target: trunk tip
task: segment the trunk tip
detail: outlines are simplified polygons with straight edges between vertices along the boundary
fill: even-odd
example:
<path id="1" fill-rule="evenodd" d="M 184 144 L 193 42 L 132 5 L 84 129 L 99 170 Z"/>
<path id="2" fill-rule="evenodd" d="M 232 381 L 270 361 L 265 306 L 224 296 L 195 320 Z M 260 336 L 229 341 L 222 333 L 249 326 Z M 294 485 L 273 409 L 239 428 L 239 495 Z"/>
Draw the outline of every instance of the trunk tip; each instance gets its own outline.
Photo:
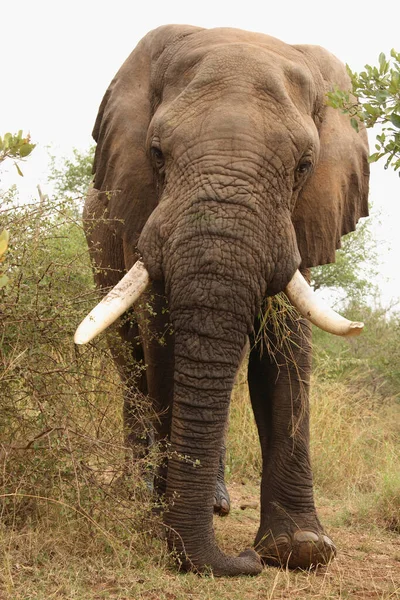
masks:
<path id="1" fill-rule="evenodd" d="M 349 326 L 349 329 L 347 334 L 345 335 L 348 337 L 354 337 L 360 335 L 364 327 L 364 323 L 362 322 L 351 322 Z"/>

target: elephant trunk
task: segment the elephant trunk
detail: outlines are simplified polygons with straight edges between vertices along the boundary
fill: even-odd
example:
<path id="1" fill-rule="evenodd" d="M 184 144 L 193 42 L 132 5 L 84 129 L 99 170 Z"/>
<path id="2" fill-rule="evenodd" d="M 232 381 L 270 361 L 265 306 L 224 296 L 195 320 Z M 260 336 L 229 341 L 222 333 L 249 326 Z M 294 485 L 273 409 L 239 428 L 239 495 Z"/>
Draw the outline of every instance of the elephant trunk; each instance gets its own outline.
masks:
<path id="1" fill-rule="evenodd" d="M 170 506 L 165 516 L 165 520 L 170 548 L 177 552 L 184 568 L 203 571 L 209 568 L 216 575 L 256 574 L 261 571 L 261 564 L 255 552 L 249 549 L 238 557 L 228 557 L 221 552 L 216 543 L 213 530 L 213 498 L 215 490 L 220 452 L 227 418 L 231 392 L 246 341 L 247 327 L 246 316 L 240 310 L 236 313 L 220 309 L 224 288 L 221 283 L 206 277 L 190 281 L 190 276 L 187 285 L 197 295 L 207 295 L 209 299 L 205 306 L 186 296 L 177 298 L 172 287 L 171 292 L 170 309 L 175 335 L 175 355 L 174 396 L 171 438 L 171 453 L 168 467 L 167 496 Z M 213 287 L 220 292 L 220 302 L 212 291 Z M 231 281 L 231 288 L 235 288 L 235 283 Z M 242 295 L 236 289 L 237 296 Z"/>
<path id="2" fill-rule="evenodd" d="M 282 289 L 290 280 L 298 265 L 300 258 L 295 247 L 294 236 L 290 223 L 281 236 L 282 246 L 278 251 L 271 232 L 259 222 L 258 213 L 250 207 L 240 206 L 241 220 L 228 218 L 225 203 L 214 199 L 192 204 L 176 223 L 162 247 L 162 268 L 175 340 L 174 392 L 171 435 L 171 455 L 169 459 L 167 482 L 167 499 L 172 503 L 166 515 L 169 543 L 179 554 L 185 566 L 201 570 L 211 568 L 214 575 L 256 574 L 262 569 L 258 555 L 250 548 L 238 557 L 228 557 L 219 550 L 213 532 L 213 503 L 220 455 L 234 380 L 242 358 L 248 335 L 253 329 L 255 317 L 268 287 L 272 281 Z M 144 245 L 143 254 L 145 261 L 148 254 Z M 237 200 L 245 204 L 244 197 Z"/>

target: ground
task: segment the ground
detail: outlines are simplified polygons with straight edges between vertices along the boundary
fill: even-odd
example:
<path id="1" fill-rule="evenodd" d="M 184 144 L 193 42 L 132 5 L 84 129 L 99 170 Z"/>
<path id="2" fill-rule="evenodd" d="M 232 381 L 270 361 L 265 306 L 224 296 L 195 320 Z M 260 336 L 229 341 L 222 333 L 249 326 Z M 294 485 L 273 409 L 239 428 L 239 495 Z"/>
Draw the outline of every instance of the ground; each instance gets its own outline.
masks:
<path id="1" fill-rule="evenodd" d="M 88 551 L 86 555 L 58 556 L 56 550 L 46 550 L 46 543 L 36 540 L 37 548 L 29 553 L 21 553 L 21 544 L 33 543 L 17 532 L 4 550 L 1 572 L 0 600 L 162 600 L 274 600 L 343 599 L 358 600 L 365 599 L 394 600 L 400 598 L 400 540 L 398 534 L 372 529 L 368 531 L 335 525 L 338 509 L 331 504 L 324 506 L 319 501 L 320 514 L 328 532 L 338 545 L 338 557 L 332 564 L 315 572 L 290 572 L 267 567 L 259 577 L 217 578 L 178 573 L 172 560 L 166 554 L 164 542 L 145 535 L 140 549 L 130 548 L 130 561 L 120 560 L 111 551 L 109 556 Z M 258 491 L 253 484 L 231 483 L 229 487 L 232 501 L 232 512 L 228 518 L 214 518 L 219 543 L 226 552 L 233 554 L 252 544 L 258 523 Z"/>

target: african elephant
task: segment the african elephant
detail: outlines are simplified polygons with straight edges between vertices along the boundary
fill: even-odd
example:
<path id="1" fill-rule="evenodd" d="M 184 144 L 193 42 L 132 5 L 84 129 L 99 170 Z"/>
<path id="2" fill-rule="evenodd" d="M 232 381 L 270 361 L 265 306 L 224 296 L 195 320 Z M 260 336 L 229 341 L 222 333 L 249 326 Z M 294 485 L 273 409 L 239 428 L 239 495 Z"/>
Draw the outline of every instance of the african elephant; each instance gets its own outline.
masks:
<path id="1" fill-rule="evenodd" d="M 368 215 L 368 146 L 365 131 L 355 132 L 346 116 L 326 105 L 325 94 L 336 85 L 348 89 L 349 81 L 343 64 L 321 47 L 287 44 L 267 35 L 228 28 L 207 29 L 182 25 L 166 25 L 152 31 L 142 39 L 115 76 L 103 98 L 93 132 L 97 144 L 94 167 L 94 186 L 87 199 L 84 215 L 94 259 L 98 285 L 105 289 L 122 281 L 78 331 L 76 341 L 81 344 L 108 325 L 141 296 L 155 298 L 152 316 L 143 318 L 143 310 L 136 310 L 141 344 L 136 326 L 121 324 L 120 334 L 130 345 L 131 357 L 144 360 L 148 368 L 139 383 L 161 415 L 157 428 L 157 438 L 170 440 L 170 457 L 166 470 L 166 498 L 172 501 L 165 515 L 168 543 L 176 552 L 184 569 L 212 570 L 215 575 L 257 574 L 264 563 L 304 568 L 329 561 L 335 554 L 334 544 L 326 535 L 316 513 L 309 453 L 309 421 L 308 398 L 311 356 L 310 321 L 288 316 L 290 362 L 285 360 L 272 330 L 268 333 L 277 355 L 261 354 L 253 344 L 263 298 L 285 290 L 297 306 L 291 280 L 299 267 L 306 277 L 310 267 L 334 261 L 341 236 L 353 230 L 359 218 Z M 230 558 L 218 548 L 213 531 L 213 502 L 218 476 L 221 481 L 221 454 L 233 381 L 249 338 L 251 349 L 248 370 L 249 388 L 262 451 L 261 518 L 254 548 Z M 124 414 L 134 440 L 134 405 L 127 395 Z M 129 380 L 129 360 L 113 350 L 123 378 Z M 161 346 L 153 334 L 172 326 L 173 332 Z M 303 307 L 303 316 L 313 318 L 316 308 Z M 107 303 L 113 304 L 123 302 L 106 317 Z"/>

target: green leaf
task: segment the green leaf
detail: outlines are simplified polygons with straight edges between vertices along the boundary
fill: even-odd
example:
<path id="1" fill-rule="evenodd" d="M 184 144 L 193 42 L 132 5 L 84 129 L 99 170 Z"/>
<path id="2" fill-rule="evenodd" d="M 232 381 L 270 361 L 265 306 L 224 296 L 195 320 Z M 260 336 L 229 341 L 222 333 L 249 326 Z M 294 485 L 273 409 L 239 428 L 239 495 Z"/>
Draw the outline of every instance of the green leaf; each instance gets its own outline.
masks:
<path id="1" fill-rule="evenodd" d="M 368 103 L 364 103 L 366 104 L 363 104 L 363 109 L 370 115 L 375 116 L 379 114 L 379 109 L 375 107 Z"/>
<path id="2" fill-rule="evenodd" d="M 390 120 L 393 125 L 398 128 L 400 128 L 400 114 L 392 113 L 391 117 L 390 115 Z"/>
<path id="3" fill-rule="evenodd" d="M 29 155 L 32 151 L 34 147 L 34 145 L 27 143 L 25 143 L 21 145 L 19 149 L 19 153 L 21 157 L 25 157 Z"/>
<path id="4" fill-rule="evenodd" d="M 378 152 L 373 154 L 368 157 L 368 161 L 369 163 L 376 162 L 385 154 L 381 153 Z"/>
<path id="5" fill-rule="evenodd" d="M 20 168 L 18 164 L 15 162 L 14 164 L 17 170 L 18 174 L 22 177 L 24 176 L 23 173 Z"/>
<path id="6" fill-rule="evenodd" d="M 376 94 L 376 98 L 379 104 L 384 104 L 387 100 L 390 95 L 389 91 L 385 90 L 379 90 Z M 380 110 L 378 109 L 377 109 L 378 111 Z"/>
<path id="7" fill-rule="evenodd" d="M 3 141 L 3 149 L 6 150 L 9 148 L 10 142 L 11 137 L 12 137 L 10 133 L 6 133 L 4 136 Z"/>
<path id="8" fill-rule="evenodd" d="M 357 119 L 353 117 L 350 119 L 351 125 L 356 132 L 358 133 L 359 131 L 359 124 Z"/>

